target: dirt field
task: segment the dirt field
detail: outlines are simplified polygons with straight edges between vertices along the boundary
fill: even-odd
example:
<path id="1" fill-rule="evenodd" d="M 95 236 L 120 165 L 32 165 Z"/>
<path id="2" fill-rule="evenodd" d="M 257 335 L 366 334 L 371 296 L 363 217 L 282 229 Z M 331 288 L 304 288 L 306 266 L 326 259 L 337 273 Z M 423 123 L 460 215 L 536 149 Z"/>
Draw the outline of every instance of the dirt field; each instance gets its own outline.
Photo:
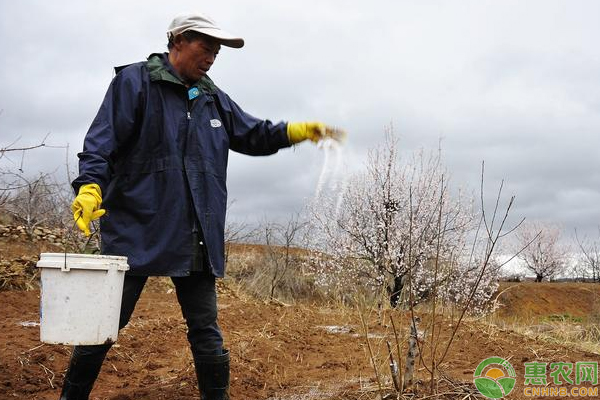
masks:
<path id="1" fill-rule="evenodd" d="M 219 286 L 219 318 L 232 359 L 231 397 L 236 400 L 375 399 L 377 386 L 357 310 L 301 305 L 266 304 L 245 296 L 222 282 Z M 156 284 L 143 294 L 129 326 L 122 330 L 118 342 L 109 354 L 91 397 L 95 400 L 181 400 L 198 398 L 192 361 L 185 335 L 185 329 L 174 293 L 167 293 L 164 286 Z M 57 399 L 70 352 L 70 347 L 39 343 L 39 291 L 0 291 L 0 399 Z M 518 377 L 524 377 L 524 362 L 557 362 L 598 361 L 600 355 L 529 338 L 509 330 L 502 330 L 481 321 L 469 321 L 459 332 L 448 356 L 440 368 L 449 379 L 440 381 L 440 392 L 448 393 L 442 398 L 464 398 L 469 392 L 474 393 L 473 372 L 481 360 L 498 355 L 512 362 Z M 592 285 L 577 287 L 528 284 L 507 290 L 500 298 L 507 305 L 500 310 L 504 315 L 535 314 L 519 307 L 535 308 L 524 301 L 543 293 L 536 302 L 535 315 L 590 315 L 594 313 L 598 290 Z M 388 311 L 382 320 L 374 313 L 367 316 L 370 338 L 385 385 L 389 386 L 385 339 L 394 343 Z M 6 241 L 0 241 L 3 261 L 19 252 L 33 250 L 26 244 L 13 245 Z M 423 365 L 418 365 L 417 390 L 423 396 L 427 395 L 428 374 Z M 448 336 L 448 320 L 437 325 L 441 333 L 437 343 L 444 344 Z M 519 379 L 510 399 L 523 398 L 523 380 Z M 406 316 L 394 312 L 393 317 L 404 333 L 407 324 Z M 422 351 L 426 356 L 430 351 L 426 332 Z M 590 300 L 579 304 L 582 292 L 590 293 Z M 458 386 L 461 381 L 469 384 L 466 388 Z"/>

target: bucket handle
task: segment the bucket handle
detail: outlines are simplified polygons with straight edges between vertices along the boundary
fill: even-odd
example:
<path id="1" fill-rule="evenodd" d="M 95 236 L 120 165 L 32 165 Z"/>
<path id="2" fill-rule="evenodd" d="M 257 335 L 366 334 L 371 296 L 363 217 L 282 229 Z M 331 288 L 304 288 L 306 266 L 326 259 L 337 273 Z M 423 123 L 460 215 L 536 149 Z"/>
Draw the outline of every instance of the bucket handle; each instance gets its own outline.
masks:
<path id="1" fill-rule="evenodd" d="M 68 242 L 69 241 L 65 240 L 64 253 L 64 262 L 61 266 L 61 272 L 70 272 L 70 267 L 67 263 L 68 246 Z M 87 241 L 84 245 L 82 250 L 79 251 L 83 252 L 86 247 L 87 247 L 91 240 L 98 231 L 98 229 L 92 221 L 92 226 L 94 229 Z M 81 214 L 75 221 L 71 228 L 67 230 L 67 234 L 68 238 L 73 238 L 73 233 L 76 229 L 77 223 L 81 216 Z"/>
<path id="2" fill-rule="evenodd" d="M 68 272 L 70 271 L 70 267 L 67 263 L 67 253 L 65 250 L 64 257 L 64 263 L 65 264 L 61 265 L 61 272 Z"/>

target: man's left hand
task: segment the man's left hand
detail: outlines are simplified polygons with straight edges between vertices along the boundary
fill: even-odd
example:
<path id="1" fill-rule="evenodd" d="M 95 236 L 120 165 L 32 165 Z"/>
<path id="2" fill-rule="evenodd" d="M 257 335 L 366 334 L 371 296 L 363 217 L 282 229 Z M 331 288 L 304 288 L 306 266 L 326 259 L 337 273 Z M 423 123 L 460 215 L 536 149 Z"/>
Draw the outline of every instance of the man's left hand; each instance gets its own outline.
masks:
<path id="1" fill-rule="evenodd" d="M 290 143 L 295 144 L 308 139 L 315 143 L 326 138 L 330 138 L 339 142 L 343 142 L 346 137 L 345 131 L 339 128 L 329 126 L 321 122 L 290 122 L 287 126 L 287 132 Z"/>

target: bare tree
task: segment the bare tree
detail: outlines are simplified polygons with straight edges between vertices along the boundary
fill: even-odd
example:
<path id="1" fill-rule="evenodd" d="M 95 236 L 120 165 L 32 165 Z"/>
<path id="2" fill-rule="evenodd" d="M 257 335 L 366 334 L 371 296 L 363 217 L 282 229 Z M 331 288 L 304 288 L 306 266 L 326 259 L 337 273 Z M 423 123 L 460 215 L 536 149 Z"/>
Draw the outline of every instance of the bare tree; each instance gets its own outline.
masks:
<path id="1" fill-rule="evenodd" d="M 5 206 L 8 201 L 9 197 L 9 193 L 10 194 L 8 190 L 3 190 L 1 187 L 0 190 L 0 210 L 2 210 Z"/>
<path id="2" fill-rule="evenodd" d="M 20 137 L 8 144 L 4 145 L 0 144 L 0 161 L 4 161 L 4 164 L 8 163 L 11 167 L 4 167 L 0 163 L 0 208 L 7 203 L 10 197 L 11 191 L 21 188 L 23 183 L 18 177 L 23 174 L 23 165 L 25 153 L 31 150 L 46 146 L 45 145 L 45 141 L 49 135 L 46 135 L 40 144 L 29 146 L 17 146 Z M 13 160 L 8 157 L 8 154 L 17 152 L 22 155 L 20 161 Z"/>
<path id="3" fill-rule="evenodd" d="M 21 139 L 20 137 L 15 140 L 7 145 L 0 147 L 0 159 L 4 157 L 7 153 L 14 152 L 19 152 L 23 153 L 27 151 L 46 146 L 45 142 L 49 135 L 48 132 L 41 142 L 35 145 L 27 146 L 23 146 L 17 147 L 17 142 Z"/>
<path id="4" fill-rule="evenodd" d="M 226 221 L 224 233 L 225 239 L 225 262 L 228 263 L 231 249 L 231 245 L 235 243 L 242 243 L 247 241 L 256 236 L 257 232 L 247 222 L 233 221 L 227 219 Z M 228 212 L 235 202 L 233 200 L 228 204 L 227 208 Z"/>
<path id="5" fill-rule="evenodd" d="M 600 282 L 600 242 L 587 240 L 586 238 L 580 239 L 575 231 L 576 244 L 580 251 L 580 258 L 578 264 L 581 268 L 578 271 L 582 278 L 586 279 L 591 278 L 593 282 Z M 598 229 L 600 238 L 600 226 Z"/>
<path id="6" fill-rule="evenodd" d="M 517 257 L 523 261 L 525 268 L 536 275 L 535 281 L 540 282 L 546 279 L 551 279 L 564 272 L 567 267 L 567 260 L 568 250 L 566 246 L 560 242 L 561 231 L 558 227 L 547 222 L 535 221 L 530 221 L 524 223 L 515 234 L 517 245 L 522 250 Z"/>
<path id="7" fill-rule="evenodd" d="M 25 226 L 27 232 L 31 237 L 35 228 L 41 225 L 59 227 L 63 227 L 65 219 L 68 214 L 68 204 L 64 200 L 64 190 L 60 184 L 52 181 L 50 174 L 40 174 L 34 178 L 28 178 L 21 174 L 11 174 L 16 178 L 10 187 L 11 195 L 7 197 L 3 209 L 17 222 Z"/>
<path id="8" fill-rule="evenodd" d="M 302 230 L 306 226 L 305 222 L 300 221 L 298 214 L 295 214 L 284 224 L 264 222 L 262 229 L 265 243 L 267 260 L 270 268 L 269 285 L 269 299 L 274 299 L 276 289 L 285 278 L 290 268 L 296 263 L 297 257 L 294 257 L 292 253 L 293 249 L 296 245 Z"/>
<path id="9" fill-rule="evenodd" d="M 51 133 L 47 133 L 39 143 L 32 145 L 18 145 L 21 136 L 7 144 L 0 144 L 0 210 L 10 215 L 18 222 L 25 225 L 30 235 L 35 227 L 41 224 L 48 224 L 56 226 L 62 226 L 64 212 L 68 207 L 71 198 L 70 189 L 65 190 L 69 182 L 58 183 L 55 177 L 55 173 L 41 172 L 36 175 L 24 172 L 25 155 L 39 148 L 66 149 L 66 158 L 67 178 L 69 173 L 69 167 L 68 163 L 69 151 L 69 146 L 59 146 L 49 145 L 45 142 Z M 8 155 L 17 155 L 16 158 Z"/>

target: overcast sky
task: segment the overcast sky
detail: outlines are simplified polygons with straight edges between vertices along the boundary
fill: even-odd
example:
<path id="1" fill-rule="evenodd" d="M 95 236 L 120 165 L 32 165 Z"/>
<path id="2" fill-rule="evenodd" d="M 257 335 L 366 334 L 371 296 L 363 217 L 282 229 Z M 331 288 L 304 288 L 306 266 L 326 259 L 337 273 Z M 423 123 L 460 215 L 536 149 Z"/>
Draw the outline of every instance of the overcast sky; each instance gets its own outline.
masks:
<path id="1" fill-rule="evenodd" d="M 594 233 L 600 223 L 600 46 L 600 2 L 592 0 L 399 1 L 385 0 L 356 1 L 292 0 L 148 1 L 0 0 L 0 110 L 0 147 L 21 136 L 19 145 L 33 145 L 50 132 L 48 143 L 58 145 L 70 144 L 72 164 L 113 75 L 112 67 L 144 60 L 150 53 L 166 51 L 166 28 L 175 14 L 193 9 L 210 14 L 223 28 L 244 37 L 247 45 L 241 49 L 223 48 L 209 76 L 250 114 L 275 121 L 321 120 L 347 129 L 349 136 L 343 159 L 349 171 L 362 168 L 368 150 L 382 141 L 385 126 L 392 122 L 405 155 L 419 148 L 436 148 L 441 140 L 445 162 L 452 175 L 452 184 L 478 192 L 481 161 L 486 162 L 486 184 L 491 190 L 504 178 L 506 196 L 516 195 L 514 218 L 542 219 L 561 224 L 569 236 L 574 229 Z M 228 181 L 233 217 L 253 222 L 266 216 L 284 218 L 314 195 L 325 153 L 307 142 L 269 157 L 231 156 Z M 54 170 L 64 164 L 64 151 L 47 149 L 30 153 L 23 164 L 29 172 Z"/>

